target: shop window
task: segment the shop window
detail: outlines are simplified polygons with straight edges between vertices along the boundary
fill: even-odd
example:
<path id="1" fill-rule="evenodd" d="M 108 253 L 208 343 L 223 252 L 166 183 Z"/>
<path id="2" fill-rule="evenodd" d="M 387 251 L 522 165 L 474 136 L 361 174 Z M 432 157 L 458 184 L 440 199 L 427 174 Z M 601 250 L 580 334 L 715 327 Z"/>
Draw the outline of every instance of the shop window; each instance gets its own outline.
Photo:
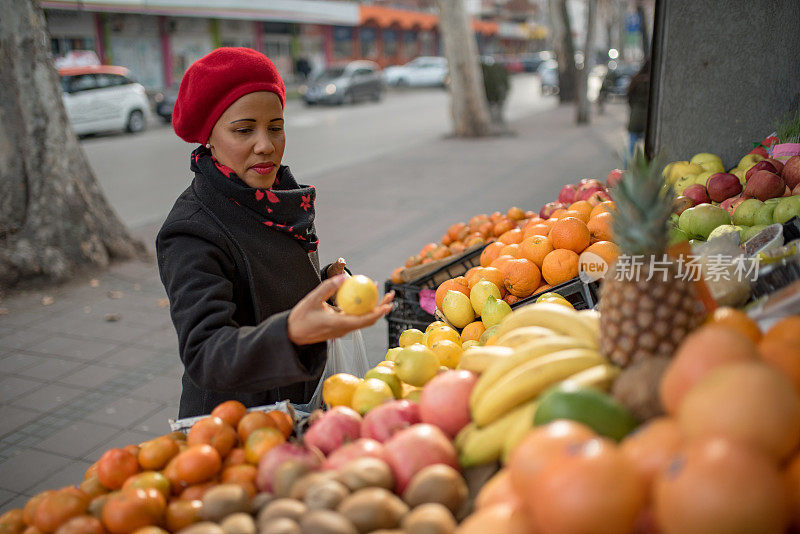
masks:
<path id="1" fill-rule="evenodd" d="M 377 59 L 378 55 L 377 36 L 377 32 L 375 28 L 367 27 L 362 27 L 360 31 L 360 35 L 361 51 L 362 57 L 369 59 Z"/>
<path id="2" fill-rule="evenodd" d="M 403 35 L 404 43 L 404 52 L 406 57 L 412 57 L 416 55 L 417 49 L 417 33 L 414 31 L 405 31 Z"/>
<path id="3" fill-rule="evenodd" d="M 352 40 L 353 36 L 353 32 L 352 28 L 346 27 L 334 27 L 334 56 L 337 58 L 350 58 L 353 54 L 353 45 Z"/>
<path id="4" fill-rule="evenodd" d="M 432 32 L 426 32 L 420 32 L 419 36 L 421 43 L 421 56 L 428 56 L 435 55 L 434 46 L 434 40 Z"/>
<path id="5" fill-rule="evenodd" d="M 383 34 L 384 46 L 384 57 L 391 57 L 396 55 L 398 51 L 398 32 L 395 30 L 384 30 Z"/>

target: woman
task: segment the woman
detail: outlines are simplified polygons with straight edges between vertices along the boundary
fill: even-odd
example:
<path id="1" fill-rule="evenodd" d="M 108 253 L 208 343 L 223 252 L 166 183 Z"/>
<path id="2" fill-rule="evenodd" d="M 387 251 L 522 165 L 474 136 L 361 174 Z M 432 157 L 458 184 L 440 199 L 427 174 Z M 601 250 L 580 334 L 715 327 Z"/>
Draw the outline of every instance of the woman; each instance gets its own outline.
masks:
<path id="1" fill-rule="evenodd" d="M 627 94 L 630 111 L 627 128 L 629 132 L 629 157 L 634 153 L 634 149 L 637 143 L 643 139 L 647 121 L 649 97 L 650 75 L 650 59 L 648 58 L 637 73 L 632 77 L 627 90 Z"/>
<path id="2" fill-rule="evenodd" d="M 272 62 L 261 53 L 245 48 L 220 48 L 194 63 L 183 76 L 173 114 L 173 129 L 183 140 L 201 145 L 191 153 L 190 169 L 196 174 L 191 184 L 177 200 L 156 239 L 159 271 L 170 301 L 171 316 L 178 334 L 180 355 L 185 368 L 179 418 L 209 413 L 219 403 L 233 398 L 249 406 L 265 405 L 287 399 L 298 404 L 310 401 L 326 362 L 326 341 L 370 325 L 390 311 L 393 294 L 387 294 L 374 311 L 361 317 L 347 316 L 326 303 L 345 279 L 343 258 L 320 270 L 313 222 L 315 194 L 313 186 L 298 185 L 288 168 L 281 165 L 285 145 L 284 122 L 285 86 Z"/>

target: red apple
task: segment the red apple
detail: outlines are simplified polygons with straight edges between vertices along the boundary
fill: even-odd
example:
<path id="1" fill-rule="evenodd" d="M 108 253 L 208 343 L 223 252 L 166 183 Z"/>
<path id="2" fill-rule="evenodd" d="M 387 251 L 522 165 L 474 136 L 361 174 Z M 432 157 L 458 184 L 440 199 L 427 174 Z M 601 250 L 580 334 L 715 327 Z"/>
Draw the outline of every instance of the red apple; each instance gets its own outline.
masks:
<path id="1" fill-rule="evenodd" d="M 753 174 L 746 184 L 743 195 L 756 198 L 763 202 L 768 199 L 782 196 L 785 191 L 786 184 L 782 178 L 776 174 L 766 170 L 760 170 Z"/>
<path id="2" fill-rule="evenodd" d="M 604 190 L 602 191 L 597 191 L 591 194 L 586 200 L 588 202 L 594 207 L 602 202 L 611 200 L 609 193 Z"/>
<path id="3" fill-rule="evenodd" d="M 443 464 L 460 470 L 456 448 L 449 438 L 437 427 L 429 424 L 421 423 L 398 432 L 388 441 L 384 445 L 384 459 L 389 465 L 395 477 L 397 494 L 402 494 L 409 482 L 415 474 L 425 467 L 436 464 Z"/>
<path id="4" fill-rule="evenodd" d="M 727 199 L 740 194 L 743 188 L 737 176 L 729 173 L 715 173 L 708 178 L 707 184 L 706 188 L 710 199 L 716 202 L 722 202 Z"/>
<path id="5" fill-rule="evenodd" d="M 759 145 L 752 149 L 749 153 L 750 154 L 758 154 L 764 157 L 766 159 L 769 155 L 767 151 L 763 146 Z"/>
<path id="6" fill-rule="evenodd" d="M 470 394 L 477 380 L 477 375 L 467 370 L 451 370 L 439 374 L 426 383 L 420 398 L 420 414 L 423 422 L 435 425 L 444 431 L 450 438 L 454 438 L 462 428 L 471 421 L 469 402 Z"/>
<path id="7" fill-rule="evenodd" d="M 590 187 L 603 187 L 603 183 L 596 179 L 585 178 L 578 181 L 578 188 L 580 189 Z"/>
<path id="8" fill-rule="evenodd" d="M 609 188 L 616 186 L 617 183 L 623 179 L 625 171 L 618 169 L 613 169 L 608 175 L 606 179 L 606 187 Z"/>
<path id="9" fill-rule="evenodd" d="M 361 437 L 370 438 L 382 443 L 386 441 L 396 432 L 422 421 L 418 404 L 407 400 L 396 400 L 379 405 L 368 412 L 364 418 L 361 427 Z"/>
<path id="10" fill-rule="evenodd" d="M 732 217 L 735 210 L 746 198 L 741 195 L 735 196 L 727 199 L 719 205 L 728 212 Z"/>
<path id="11" fill-rule="evenodd" d="M 780 174 L 778 170 L 774 164 L 767 160 L 761 160 L 753 165 L 745 174 L 745 180 L 748 181 L 754 173 L 760 170 L 766 170 L 776 174 Z"/>
<path id="12" fill-rule="evenodd" d="M 598 192 L 605 192 L 605 188 L 601 186 L 593 186 L 586 189 L 580 190 L 577 195 L 576 200 L 587 200 L 594 194 Z"/>
<path id="13" fill-rule="evenodd" d="M 685 189 L 683 192 L 683 195 L 691 199 L 694 203 L 696 205 L 704 203 L 710 203 L 711 200 L 705 186 L 698 184 L 693 184 Z M 737 181 L 738 184 L 738 178 Z"/>
<path id="14" fill-rule="evenodd" d="M 362 438 L 346 444 L 332 452 L 332 454 L 322 463 L 322 470 L 338 470 L 352 460 L 364 457 L 373 457 L 383 459 L 384 445 L 375 440 Z"/>
<path id="15" fill-rule="evenodd" d="M 559 193 L 557 201 L 563 203 L 570 204 L 574 202 L 578 189 L 576 185 L 572 184 L 568 184 L 563 187 Z"/>
<path id="16" fill-rule="evenodd" d="M 785 162 L 782 171 L 782 176 L 788 186 L 794 190 L 799 183 L 800 185 L 800 155 L 794 155 Z"/>
<path id="17" fill-rule="evenodd" d="M 344 406 L 337 406 L 326 412 L 312 424 L 304 436 L 305 443 L 318 449 L 326 456 L 346 442 L 360 438 L 362 418 L 355 410 Z"/>
<path id="18" fill-rule="evenodd" d="M 673 213 L 680 215 L 684 211 L 694 206 L 695 204 L 693 200 L 683 195 L 678 195 L 673 202 Z"/>
<path id="19" fill-rule="evenodd" d="M 552 214 L 552 213 L 558 209 L 565 208 L 568 206 L 559 202 L 551 202 L 544 205 L 539 212 L 539 216 L 544 219 L 548 219 Z"/>
<path id="20" fill-rule="evenodd" d="M 275 472 L 280 465 L 288 460 L 296 460 L 306 464 L 312 469 L 316 469 L 320 467 L 324 458 L 321 452 L 317 449 L 313 447 L 308 447 L 298 443 L 287 442 L 276 446 L 265 453 L 259 461 L 255 483 L 260 491 L 273 492 L 273 480 Z"/>

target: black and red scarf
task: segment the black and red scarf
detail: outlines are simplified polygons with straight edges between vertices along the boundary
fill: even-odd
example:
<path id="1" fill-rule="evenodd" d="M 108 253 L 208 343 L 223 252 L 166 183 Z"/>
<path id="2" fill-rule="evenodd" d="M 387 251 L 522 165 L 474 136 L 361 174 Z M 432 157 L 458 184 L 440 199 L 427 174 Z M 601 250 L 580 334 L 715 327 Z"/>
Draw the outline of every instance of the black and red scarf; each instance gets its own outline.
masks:
<path id="1" fill-rule="evenodd" d="M 201 145 L 191 153 L 191 170 L 196 173 L 200 173 L 212 179 L 213 185 L 233 202 L 243 208 L 262 224 L 277 231 L 285 233 L 297 240 L 307 252 L 317 251 L 318 239 L 313 232 L 313 224 L 315 216 L 314 206 L 316 191 L 313 186 L 301 185 L 296 182 L 288 167 L 280 165 L 274 185 L 268 189 L 252 188 L 237 176 L 233 170 L 217 161 L 211 154 L 210 150 Z"/>

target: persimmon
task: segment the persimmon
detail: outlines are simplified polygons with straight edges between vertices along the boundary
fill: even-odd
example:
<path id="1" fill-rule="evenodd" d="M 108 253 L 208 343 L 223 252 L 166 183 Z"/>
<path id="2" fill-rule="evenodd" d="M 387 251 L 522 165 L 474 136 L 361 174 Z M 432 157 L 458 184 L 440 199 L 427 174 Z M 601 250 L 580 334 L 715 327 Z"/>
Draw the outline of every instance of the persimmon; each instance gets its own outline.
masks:
<path id="1" fill-rule="evenodd" d="M 240 446 L 233 449 L 230 452 L 223 460 L 223 469 L 236 465 L 246 464 L 246 458 L 244 448 Z"/>
<path id="2" fill-rule="evenodd" d="M 241 443 L 245 443 L 249 436 L 255 429 L 271 426 L 272 420 L 266 413 L 259 411 L 253 411 L 244 415 L 237 426 L 237 430 L 239 437 Z"/>
<path id="3" fill-rule="evenodd" d="M 102 523 L 111 534 L 129 534 L 140 528 L 161 523 L 166 507 L 166 503 L 161 493 L 154 489 L 146 490 L 137 488 L 117 492 L 109 496 L 102 510 Z"/>
<path id="4" fill-rule="evenodd" d="M 38 529 L 44 532 L 53 532 L 61 525 L 71 518 L 85 514 L 89 503 L 87 496 L 83 495 L 79 495 L 74 492 L 62 491 L 55 491 L 43 497 L 36 507 L 33 517 L 33 525 Z"/>
<path id="5" fill-rule="evenodd" d="M 140 447 L 137 459 L 142 469 L 149 470 L 161 470 L 179 451 L 179 447 L 176 441 L 167 436 L 160 436 L 151 440 L 144 442 Z"/>
<path id="6" fill-rule="evenodd" d="M 139 472 L 140 466 L 136 455 L 127 449 L 114 448 L 105 452 L 98 461 L 97 474 L 102 485 L 110 489 L 120 489 L 127 478 Z"/>
<path id="7" fill-rule="evenodd" d="M 197 484 L 188 486 L 182 491 L 178 497 L 179 500 L 191 501 L 194 500 L 202 500 L 206 492 L 220 483 L 216 478 L 199 484 Z"/>
<path id="8" fill-rule="evenodd" d="M 216 406 L 209 415 L 218 417 L 228 424 L 235 428 L 241 419 L 247 413 L 247 409 L 244 404 L 236 400 L 228 400 Z"/>
<path id="9" fill-rule="evenodd" d="M 201 520 L 202 501 L 198 500 L 176 500 L 167 505 L 165 515 L 165 526 L 172 532 L 177 532 Z"/>
<path id="10" fill-rule="evenodd" d="M 237 444 L 238 436 L 235 429 L 220 418 L 215 416 L 211 416 L 202 419 L 193 424 L 187 437 L 187 444 L 191 446 L 205 443 L 210 445 L 217 449 L 221 457 L 226 456 L 234 447 Z"/>
<path id="11" fill-rule="evenodd" d="M 207 444 L 201 444 L 188 447 L 185 451 L 180 452 L 176 457 L 172 459 L 165 469 L 164 473 L 170 481 L 173 487 L 173 491 L 188 486 L 204 482 L 216 476 L 221 469 L 222 461 L 217 449 Z"/>
<path id="12" fill-rule="evenodd" d="M 12 509 L 0 515 L 0 532 L 10 534 L 16 534 L 25 530 L 24 513 L 22 509 Z"/>
<path id="13" fill-rule="evenodd" d="M 267 452 L 276 446 L 286 441 L 286 438 L 280 430 L 274 427 L 267 427 L 254 430 L 250 435 L 245 443 L 245 452 L 248 463 L 257 464 L 262 456 Z"/>
<path id="14" fill-rule="evenodd" d="M 63 523 L 58 529 L 56 529 L 54 534 L 106 534 L 106 531 L 99 519 L 95 517 L 87 515 L 79 515 L 81 516 L 76 516 Z"/>
<path id="15" fill-rule="evenodd" d="M 126 490 L 130 488 L 135 488 L 148 489 L 152 488 L 158 490 L 167 499 L 171 494 L 171 486 L 170 482 L 165 475 L 157 471 L 145 471 L 132 476 L 127 479 L 123 485 L 122 489 Z"/>
<path id="16" fill-rule="evenodd" d="M 92 499 L 100 495 L 106 494 L 109 490 L 103 486 L 96 475 L 83 481 L 78 485 L 79 489 L 85 493 L 90 499 Z"/>

